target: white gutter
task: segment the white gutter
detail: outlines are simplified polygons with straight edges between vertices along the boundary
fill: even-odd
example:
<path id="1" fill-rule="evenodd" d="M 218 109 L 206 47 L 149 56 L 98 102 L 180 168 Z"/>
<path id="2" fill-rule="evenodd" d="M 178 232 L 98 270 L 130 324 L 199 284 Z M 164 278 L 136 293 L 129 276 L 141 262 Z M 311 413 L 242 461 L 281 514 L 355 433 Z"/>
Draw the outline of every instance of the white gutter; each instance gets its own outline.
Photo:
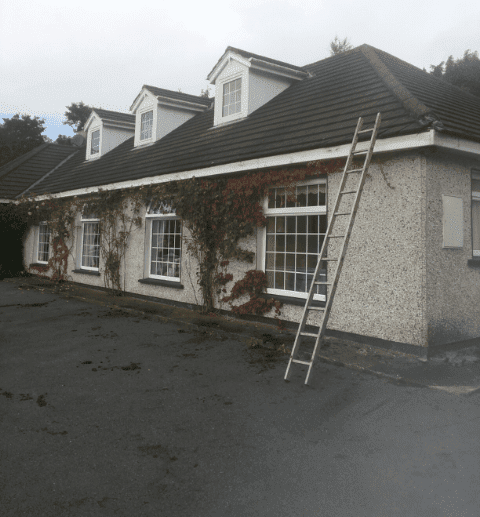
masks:
<path id="1" fill-rule="evenodd" d="M 188 179 L 194 177 L 199 178 L 217 175 L 224 175 L 261 169 L 280 167 L 301 163 L 347 157 L 350 150 L 351 143 L 340 146 L 303 151 L 263 158 L 254 159 L 215 166 L 200 169 L 119 182 L 110 184 L 67 191 L 52 195 L 53 198 L 59 198 L 77 196 L 94 193 L 100 190 L 113 190 L 138 187 Z M 380 153 L 421 148 L 435 145 L 452 149 L 461 150 L 480 155 L 480 144 L 439 134 L 431 130 L 428 132 L 377 140 L 374 150 L 375 154 Z M 357 145 L 357 150 L 364 150 L 368 148 L 369 142 L 362 142 Z M 50 196 L 39 196 L 35 199 L 41 200 Z"/>

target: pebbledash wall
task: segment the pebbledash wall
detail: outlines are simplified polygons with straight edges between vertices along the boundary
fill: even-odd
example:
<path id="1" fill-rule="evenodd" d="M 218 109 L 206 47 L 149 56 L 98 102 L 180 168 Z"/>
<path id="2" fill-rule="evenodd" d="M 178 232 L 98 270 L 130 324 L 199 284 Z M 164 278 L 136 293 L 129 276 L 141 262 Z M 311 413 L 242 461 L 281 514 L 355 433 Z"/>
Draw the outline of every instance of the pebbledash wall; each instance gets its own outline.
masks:
<path id="1" fill-rule="evenodd" d="M 427 272 L 426 292 L 427 310 L 427 344 L 432 347 L 480 337 L 480 263 L 472 261 L 471 200 L 471 177 L 472 169 L 480 169 L 479 159 L 465 157 L 457 153 L 440 150 L 432 150 L 426 154 L 427 199 L 426 244 Z M 463 204 L 463 247 L 456 249 L 443 248 L 443 230 L 442 225 L 443 195 L 462 198 Z"/>
<path id="2" fill-rule="evenodd" d="M 467 266 L 467 260 L 471 258 L 470 185 L 470 170 L 475 162 L 458 156 L 419 150 L 377 155 L 372 161 L 359 206 L 328 326 L 329 330 L 419 347 L 422 352 L 426 347 L 480 336 L 480 312 L 478 298 L 480 283 L 480 270 Z M 182 263 L 181 288 L 145 284 L 138 281 L 145 277 L 146 225 L 132 232 L 126 263 L 126 292 L 191 304 L 201 304 L 201 296 L 197 283 L 198 264 L 182 245 Z M 464 197 L 464 248 L 460 250 L 442 250 L 442 195 L 453 192 Z M 328 176 L 327 193 L 327 213 L 330 218 L 342 173 Z M 257 253 L 257 269 L 261 263 L 263 229 L 259 229 L 256 236 L 247 239 L 240 245 Z M 228 288 L 256 265 L 232 261 L 228 270 L 235 276 Z M 284 304 L 281 319 L 296 322 L 300 319 L 303 306 Z M 71 272 L 73 281 L 98 286 L 104 286 L 103 277 Z M 25 243 L 25 258 L 27 265 L 34 261 L 34 232 L 30 231 Z M 75 261 L 70 261 L 69 270 L 76 269 Z M 329 255 L 334 257 L 335 249 L 329 248 Z M 220 308 L 228 310 L 228 305 L 220 303 Z M 184 238 L 188 238 L 188 232 L 184 227 Z"/>

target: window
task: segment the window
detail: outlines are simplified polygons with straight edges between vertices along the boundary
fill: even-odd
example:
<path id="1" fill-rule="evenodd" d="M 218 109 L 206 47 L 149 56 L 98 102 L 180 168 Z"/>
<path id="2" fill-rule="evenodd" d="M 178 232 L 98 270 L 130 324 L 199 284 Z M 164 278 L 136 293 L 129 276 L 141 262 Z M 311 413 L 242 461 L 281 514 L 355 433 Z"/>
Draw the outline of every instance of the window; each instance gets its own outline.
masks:
<path id="1" fill-rule="evenodd" d="M 153 113 L 153 111 L 149 111 L 147 112 L 142 114 L 141 117 L 141 127 L 140 140 L 144 140 L 152 138 Z"/>
<path id="2" fill-rule="evenodd" d="M 43 222 L 39 224 L 38 243 L 38 247 L 37 262 L 42 263 L 47 263 L 49 259 L 50 234 L 50 230 L 48 227 L 47 223 Z"/>
<path id="3" fill-rule="evenodd" d="M 270 189 L 264 212 L 267 218 L 267 224 L 265 234 L 265 270 L 267 277 L 267 293 L 298 297 L 305 297 L 311 284 L 321 248 L 327 228 L 326 199 L 326 183 L 315 180 L 296 186 L 294 194 L 287 195 L 286 189 L 282 187 Z M 325 299 L 325 286 L 318 286 L 314 298 L 320 300 Z M 326 280 L 326 270 L 322 270 L 319 279 Z"/>
<path id="4" fill-rule="evenodd" d="M 100 153 L 99 152 L 100 146 L 100 130 L 95 130 L 97 131 L 92 132 L 91 139 L 91 149 L 90 153 L 91 155 Z"/>
<path id="5" fill-rule="evenodd" d="M 81 268 L 91 270 L 99 270 L 100 243 L 100 223 L 96 215 L 92 213 L 87 213 L 84 211 L 82 218 L 82 237 Z"/>
<path id="6" fill-rule="evenodd" d="M 222 115 L 223 117 L 235 114 L 241 112 L 241 78 L 232 81 L 227 83 L 223 85 L 223 94 Z"/>
<path id="7" fill-rule="evenodd" d="M 147 212 L 147 228 L 149 239 L 149 253 L 147 262 L 148 272 L 148 277 L 153 278 L 180 282 L 181 266 L 181 251 L 182 223 L 180 218 L 175 215 L 175 211 L 170 206 L 163 205 L 150 206 Z"/>
<path id="8" fill-rule="evenodd" d="M 480 172 L 476 173 L 472 173 L 472 239 L 473 257 L 480 257 Z"/>

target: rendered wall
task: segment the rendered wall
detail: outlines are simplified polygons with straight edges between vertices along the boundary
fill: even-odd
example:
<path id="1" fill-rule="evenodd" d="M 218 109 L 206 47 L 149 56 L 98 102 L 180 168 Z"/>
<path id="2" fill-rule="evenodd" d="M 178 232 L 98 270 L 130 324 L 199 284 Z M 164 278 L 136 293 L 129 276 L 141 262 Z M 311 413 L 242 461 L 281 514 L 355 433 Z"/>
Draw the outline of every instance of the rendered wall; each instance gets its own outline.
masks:
<path id="1" fill-rule="evenodd" d="M 134 130 L 126 130 L 109 127 L 104 125 L 102 133 L 102 141 L 101 154 L 102 156 L 111 150 L 119 145 L 126 140 L 134 136 Z"/>
<path id="2" fill-rule="evenodd" d="M 426 310 L 425 190 L 425 158 L 418 152 L 397 154 L 390 157 L 383 155 L 381 165 L 375 159 L 371 166 L 358 211 L 328 327 L 335 330 L 420 346 L 427 345 Z M 188 253 L 184 244 L 182 255 L 182 289 L 138 283 L 145 275 L 145 221 L 142 228 L 132 233 L 127 255 L 126 288 L 129 292 L 188 303 L 201 304 L 201 298 L 196 281 L 197 263 Z M 234 276 L 234 282 L 227 285 L 228 289 L 250 269 L 255 269 L 255 264 L 231 262 L 229 270 Z M 328 208 L 333 206 L 341 175 L 337 173 L 328 177 Z M 296 322 L 300 319 L 302 307 L 297 305 L 284 305 L 281 318 Z M 103 277 L 71 273 L 73 281 L 100 286 L 104 285 Z M 241 243 L 242 247 L 262 253 L 255 235 Z M 27 245 L 26 256 L 32 256 L 33 237 L 27 240 Z M 382 174 L 381 168 L 394 189 L 388 187 Z M 188 238 L 188 233 L 184 226 L 184 236 Z M 72 260 L 70 271 L 76 267 Z M 227 309 L 228 305 L 222 303 L 221 308 Z M 333 256 L 334 248 L 328 252 Z"/>
<path id="3" fill-rule="evenodd" d="M 428 345 L 433 347 L 480 337 L 480 269 L 468 265 L 468 260 L 472 259 L 471 220 L 471 168 L 480 168 L 480 160 L 445 151 L 432 151 L 427 154 L 427 238 L 426 242 L 427 256 L 427 301 Z M 443 231 L 442 218 L 443 212 L 442 195 L 462 197 L 463 203 L 463 249 L 443 249 Z"/>

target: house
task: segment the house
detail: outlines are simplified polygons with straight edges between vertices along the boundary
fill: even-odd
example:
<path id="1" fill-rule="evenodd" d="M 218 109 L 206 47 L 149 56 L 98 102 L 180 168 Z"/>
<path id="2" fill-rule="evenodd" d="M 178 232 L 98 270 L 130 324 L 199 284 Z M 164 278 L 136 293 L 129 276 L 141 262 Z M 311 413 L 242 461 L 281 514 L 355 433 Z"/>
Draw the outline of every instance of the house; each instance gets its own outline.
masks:
<path id="1" fill-rule="evenodd" d="M 89 121 L 86 154 L 78 153 L 47 173 L 30 190 L 40 199 L 82 199 L 101 190 L 137 189 L 189 179 L 238 177 L 243 174 L 266 175 L 269 171 L 346 158 L 357 121 L 361 115 L 370 127 L 378 111 L 382 113 L 382 122 L 352 234 L 326 333 L 425 356 L 439 347 L 462 345 L 480 337 L 480 99 L 380 50 L 364 45 L 347 52 L 300 67 L 228 46 L 207 77 L 215 89 L 215 100 L 144 85 L 131 106 L 132 118 L 106 118 L 106 114 L 95 110 Z M 319 249 L 338 189 L 341 171 L 304 180 L 297 187 L 293 203 L 281 185 L 273 185 L 262 206 L 268 222 L 240 244 L 254 255 L 254 265 L 234 260 L 230 267 L 234 283 L 253 268 L 266 273 L 268 296 L 283 303 L 281 319 L 292 322 L 299 321 Z M 202 296 L 195 276 L 201 264 L 187 246 L 188 228 L 173 209 L 161 210 L 147 204 L 140 210 L 141 228 L 131 232 L 122 269 L 126 292 L 187 304 L 199 304 Z M 73 281 L 93 286 L 104 286 L 105 269 L 100 252 L 100 229 L 98 215 L 83 209 L 76 220 L 76 243 L 68 266 Z M 48 221 L 31 229 L 25 241 L 25 264 L 47 263 L 49 253 Z M 314 297 L 320 305 L 325 295 L 319 291 Z M 220 301 L 220 308 L 229 310 L 229 305 Z"/>

